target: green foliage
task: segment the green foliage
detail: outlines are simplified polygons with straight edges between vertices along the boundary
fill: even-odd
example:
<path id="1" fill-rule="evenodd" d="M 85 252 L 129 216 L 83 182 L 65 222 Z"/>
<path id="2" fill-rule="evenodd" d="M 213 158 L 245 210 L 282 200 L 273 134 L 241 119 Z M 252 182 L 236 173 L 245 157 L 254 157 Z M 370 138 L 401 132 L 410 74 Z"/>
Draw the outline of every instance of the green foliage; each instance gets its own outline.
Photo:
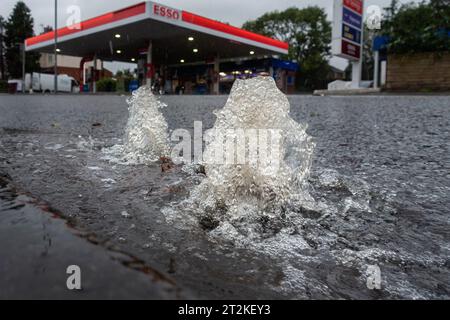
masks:
<path id="1" fill-rule="evenodd" d="M 117 80 L 117 91 L 122 92 L 128 92 L 129 86 L 131 81 L 135 79 L 134 75 L 132 73 L 129 69 L 125 69 L 127 70 L 120 71 L 120 70 L 116 73 L 115 77 Z"/>
<path id="2" fill-rule="evenodd" d="M 373 42 L 376 35 L 376 30 L 371 30 L 364 25 L 363 38 L 363 53 L 362 76 L 362 80 L 373 80 L 374 63 L 374 59 L 372 47 L 373 47 Z M 348 65 L 351 66 L 351 64 Z"/>
<path id="3" fill-rule="evenodd" d="M 116 81 L 116 88 L 117 92 L 126 92 L 125 82 L 123 78 L 117 78 Z"/>
<path id="4" fill-rule="evenodd" d="M 111 78 L 105 78 L 100 80 L 98 80 L 96 85 L 97 87 L 97 91 L 100 92 L 115 92 L 116 90 L 116 80 L 115 80 Z"/>
<path id="5" fill-rule="evenodd" d="M 450 37 L 447 35 L 450 30 L 450 2 L 447 0 L 432 0 L 428 2 L 423 2 L 419 4 L 412 3 L 400 5 L 397 0 L 393 0 L 389 8 L 386 8 L 386 12 L 382 27 L 382 34 L 389 36 L 390 40 L 388 47 L 389 52 L 402 54 L 409 53 L 445 51 L 450 50 Z"/>
<path id="6" fill-rule="evenodd" d="M 300 71 L 297 85 L 303 88 L 316 89 L 325 86 L 324 80 L 329 71 L 328 60 L 330 53 L 331 31 L 331 24 L 327 20 L 326 14 L 324 10 L 316 6 L 301 9 L 293 7 L 281 12 L 277 11 L 267 13 L 255 20 L 246 22 L 243 26 L 244 29 L 278 39 L 282 41 L 288 42 L 290 46 L 287 58 L 300 63 Z"/>
<path id="7" fill-rule="evenodd" d="M 30 10 L 23 1 L 18 1 L 15 6 L 5 25 L 6 63 L 10 77 L 15 78 L 20 78 L 22 75 L 21 49 L 19 45 L 24 44 L 25 39 L 34 36 L 34 30 L 33 32 L 34 22 Z M 40 71 L 38 60 L 40 56 L 38 53 L 27 53 L 26 60 L 26 72 Z"/>
<path id="8" fill-rule="evenodd" d="M 434 24 L 439 28 L 446 28 L 448 32 L 449 31 L 450 25 L 450 0 L 430 0 L 430 6 L 432 9 L 434 13 L 434 20 L 435 18 Z"/>

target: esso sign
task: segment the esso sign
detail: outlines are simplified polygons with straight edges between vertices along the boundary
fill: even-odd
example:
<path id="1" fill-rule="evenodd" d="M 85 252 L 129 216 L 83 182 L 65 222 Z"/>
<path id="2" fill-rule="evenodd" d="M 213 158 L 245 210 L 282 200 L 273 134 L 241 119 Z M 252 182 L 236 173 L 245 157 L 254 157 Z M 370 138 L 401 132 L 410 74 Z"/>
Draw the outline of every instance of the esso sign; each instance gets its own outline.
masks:
<path id="1" fill-rule="evenodd" d="M 178 10 L 163 6 L 162 5 L 154 4 L 153 11 L 154 14 L 161 17 L 174 20 L 179 20 L 180 18 L 180 13 Z"/>
<path id="2" fill-rule="evenodd" d="M 361 15 L 362 15 L 363 11 L 363 6 L 364 8 L 363 1 L 361 0 L 344 0 L 344 6 L 345 6 L 353 10 L 357 13 Z"/>

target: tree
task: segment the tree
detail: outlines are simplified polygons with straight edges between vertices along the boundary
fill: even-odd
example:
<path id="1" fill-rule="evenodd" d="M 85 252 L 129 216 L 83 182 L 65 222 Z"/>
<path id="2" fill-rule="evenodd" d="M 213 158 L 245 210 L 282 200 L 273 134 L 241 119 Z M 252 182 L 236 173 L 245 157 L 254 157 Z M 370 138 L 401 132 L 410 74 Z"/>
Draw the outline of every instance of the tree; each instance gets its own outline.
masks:
<path id="1" fill-rule="evenodd" d="M 40 32 L 41 35 L 49 32 L 53 31 L 53 27 L 49 25 L 45 25 L 41 24 L 40 26 L 42 30 L 41 34 Z"/>
<path id="2" fill-rule="evenodd" d="M 0 66 L 1 80 L 5 80 L 6 78 L 6 71 L 4 49 L 4 31 L 5 21 L 3 17 L 1 15 L 0 18 Z"/>
<path id="3" fill-rule="evenodd" d="M 363 50 L 362 54 L 363 58 L 362 65 L 362 80 L 369 80 L 373 79 L 374 69 L 374 65 L 373 46 L 373 42 L 376 35 L 376 30 L 370 30 L 365 24 L 364 28 L 363 39 Z"/>
<path id="4" fill-rule="evenodd" d="M 448 0 L 430 0 L 430 4 L 429 4 L 432 9 L 434 13 L 435 23 L 439 28 L 450 28 L 450 1 Z"/>
<path id="5" fill-rule="evenodd" d="M 384 17 L 386 22 L 391 21 L 395 16 L 399 10 L 400 6 L 399 4 L 399 0 L 391 0 L 391 3 L 389 7 L 384 8 L 385 13 L 385 17 Z"/>
<path id="6" fill-rule="evenodd" d="M 25 39 L 34 36 L 33 28 L 34 26 L 34 22 L 30 10 L 23 1 L 18 1 L 13 9 L 13 10 L 6 23 L 5 30 L 6 62 L 7 64 L 9 76 L 13 78 L 20 78 L 22 75 L 22 70 L 21 45 L 24 44 Z M 37 53 L 27 53 L 25 68 L 26 72 L 39 71 L 39 62 L 38 62 L 40 55 Z"/>
<path id="7" fill-rule="evenodd" d="M 331 24 L 327 20 L 326 14 L 324 10 L 315 6 L 302 9 L 293 7 L 281 12 L 277 11 L 267 13 L 255 20 L 246 22 L 243 26 L 244 29 L 278 39 L 290 43 L 289 53 L 287 57 L 291 60 L 298 61 L 300 65 L 300 71 L 297 85 L 303 88 L 314 89 L 320 88 L 326 86 L 326 77 L 329 72 L 328 60 L 330 53 L 331 31 Z"/>
<path id="8" fill-rule="evenodd" d="M 397 0 L 393 0 L 389 8 L 385 8 L 385 18 L 382 27 L 382 34 L 388 36 L 390 40 L 388 46 L 388 50 L 392 53 L 440 52 L 450 50 L 450 39 L 449 35 L 450 17 L 450 4 L 448 0 L 432 0 L 429 2 L 423 2 L 419 4 L 409 3 L 400 6 Z"/>

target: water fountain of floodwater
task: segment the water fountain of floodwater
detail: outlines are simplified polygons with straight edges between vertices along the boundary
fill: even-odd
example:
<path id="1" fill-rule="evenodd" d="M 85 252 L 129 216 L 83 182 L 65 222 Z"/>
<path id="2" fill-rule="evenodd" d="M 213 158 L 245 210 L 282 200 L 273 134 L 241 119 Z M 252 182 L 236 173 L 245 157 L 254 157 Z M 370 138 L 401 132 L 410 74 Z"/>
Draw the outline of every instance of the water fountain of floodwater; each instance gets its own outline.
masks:
<path id="1" fill-rule="evenodd" d="M 328 285 L 305 271 L 316 273 L 319 266 L 332 257 L 342 268 L 353 267 L 361 276 L 360 283 L 367 283 L 365 276 L 368 264 L 376 266 L 378 257 L 391 254 L 380 250 L 353 251 L 347 248 L 355 248 L 350 243 L 342 246 L 336 239 L 341 237 L 329 225 L 334 222 L 344 225 L 346 217 L 352 209 L 371 213 L 369 191 L 365 182 L 353 180 L 347 184 L 337 172 L 324 172 L 317 181 L 317 187 L 326 190 L 331 189 L 339 200 L 328 200 L 320 196 L 318 200 L 312 196 L 309 178 L 312 158 L 315 144 L 307 133 L 307 125 L 295 121 L 290 115 L 290 104 L 286 96 L 279 90 L 271 77 L 258 77 L 253 79 L 236 81 L 224 108 L 215 112 L 217 119 L 213 128 L 205 132 L 205 148 L 203 160 L 204 177 L 198 184 L 193 186 L 189 198 L 179 203 L 173 203 L 161 209 L 166 221 L 177 228 L 187 230 L 205 230 L 208 238 L 220 247 L 227 247 L 230 243 L 233 248 L 249 250 L 266 255 L 283 271 L 282 281 L 272 289 L 304 297 L 313 289 L 318 296 L 330 296 L 333 292 Z M 262 153 L 275 163 L 274 167 L 262 165 L 260 157 Z M 261 149 L 261 140 L 274 142 L 264 153 Z M 239 150 L 243 152 L 245 161 L 237 161 Z M 257 161 L 251 158 L 256 155 Z M 257 147 L 252 146 L 256 141 Z"/>
<path id="2" fill-rule="evenodd" d="M 203 160 L 206 178 L 192 190 L 190 197 L 183 204 L 202 227 L 211 230 L 232 224 L 240 232 L 244 232 L 247 237 L 259 237 L 263 234 L 277 232 L 284 227 L 293 226 L 287 215 L 290 207 L 306 206 L 313 201 L 307 190 L 307 179 L 309 175 L 314 144 L 310 136 L 306 133 L 307 125 L 296 122 L 289 115 L 290 105 L 286 96 L 279 90 L 272 77 L 257 77 L 249 80 L 237 80 L 234 84 L 228 100 L 224 108 L 215 112 L 217 119 L 214 127 L 205 133 L 205 150 Z"/>
<path id="3" fill-rule="evenodd" d="M 168 156 L 170 153 L 169 146 L 168 125 L 161 111 L 166 105 L 158 100 L 152 92 L 151 87 L 143 86 L 133 92 L 132 97 L 127 100 L 129 107 L 129 116 L 125 131 L 124 145 L 116 145 L 110 148 L 104 150 L 107 155 L 105 159 L 122 163 L 133 164 L 138 164 L 149 163 L 157 161 L 162 157 Z"/>
<path id="4" fill-rule="evenodd" d="M 224 108 L 215 112 L 217 119 L 214 127 L 205 133 L 206 147 L 204 157 L 204 162 L 207 178 L 203 183 L 214 197 L 213 201 L 223 203 L 230 207 L 237 202 L 251 198 L 257 198 L 264 202 L 264 208 L 268 205 L 267 201 L 281 203 L 288 201 L 294 196 L 299 195 L 300 190 L 304 190 L 305 182 L 309 174 L 314 144 L 306 132 L 307 125 L 298 123 L 289 116 L 290 106 L 287 98 L 276 86 L 274 79 L 270 77 L 258 77 L 247 80 L 237 80 L 233 87 L 229 98 Z"/>

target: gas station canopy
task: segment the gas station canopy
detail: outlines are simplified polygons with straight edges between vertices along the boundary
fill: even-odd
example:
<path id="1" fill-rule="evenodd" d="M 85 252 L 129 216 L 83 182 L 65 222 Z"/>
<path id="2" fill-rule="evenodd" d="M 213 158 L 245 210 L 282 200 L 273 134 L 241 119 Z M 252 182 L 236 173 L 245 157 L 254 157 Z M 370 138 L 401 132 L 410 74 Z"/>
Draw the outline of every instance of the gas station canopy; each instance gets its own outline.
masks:
<path id="1" fill-rule="evenodd" d="M 153 60 L 169 65 L 173 64 L 209 61 L 220 55 L 221 59 L 230 59 L 255 55 L 288 54 L 288 44 L 283 42 L 237 28 L 224 23 L 206 18 L 183 10 L 179 10 L 152 2 L 148 1 L 84 21 L 76 25 L 62 28 L 57 30 L 58 40 L 58 51 L 62 54 L 82 57 L 95 56 L 103 60 L 112 61 L 133 62 L 138 60 L 141 54 L 146 54 L 151 40 Z M 26 50 L 52 53 L 54 49 L 54 31 L 26 39 Z"/>

